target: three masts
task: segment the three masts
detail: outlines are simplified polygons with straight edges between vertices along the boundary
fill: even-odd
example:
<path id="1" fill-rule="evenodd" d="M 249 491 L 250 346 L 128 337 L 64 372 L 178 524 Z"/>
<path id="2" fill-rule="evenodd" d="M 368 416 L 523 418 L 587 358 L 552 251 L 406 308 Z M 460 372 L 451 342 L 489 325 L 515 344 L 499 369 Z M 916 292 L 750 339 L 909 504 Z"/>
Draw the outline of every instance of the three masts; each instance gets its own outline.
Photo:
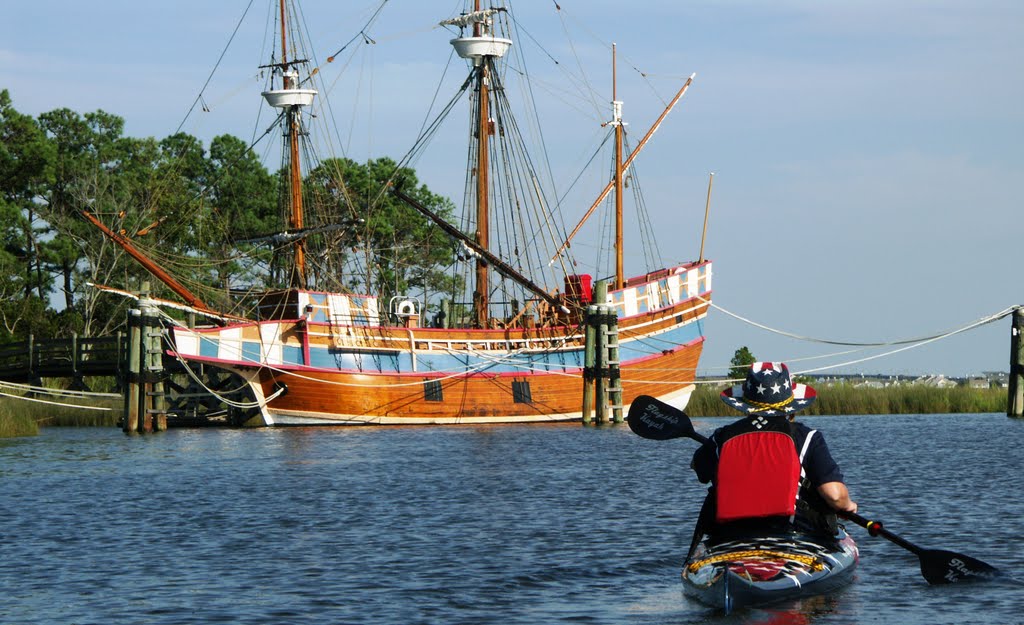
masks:
<path id="1" fill-rule="evenodd" d="M 316 291 L 307 271 L 306 233 L 313 231 L 305 216 L 300 144 L 305 140 L 304 113 L 318 93 L 299 71 L 307 61 L 289 53 L 287 2 L 280 0 L 281 54 L 267 67 L 273 70 L 273 85 L 262 94 L 269 105 L 280 111 L 288 187 L 285 195 L 292 263 L 286 289 L 264 293 L 260 317 L 201 328 L 169 327 L 173 355 L 188 362 L 216 367 L 238 377 L 250 391 L 250 406 L 234 420 L 252 425 L 310 424 L 485 423 L 574 420 L 580 417 L 580 391 L 585 349 L 581 318 L 593 295 L 589 276 L 565 275 L 564 294 L 552 293 L 519 270 L 517 262 L 492 249 L 492 199 L 497 197 L 492 169 L 508 162 L 493 162 L 495 135 L 505 139 L 516 130 L 505 110 L 500 62 L 514 42 L 495 33 L 495 21 L 504 9 L 476 10 L 442 24 L 472 33 L 450 40 L 459 56 L 469 61 L 472 107 L 470 218 L 458 229 L 399 188 L 392 192 L 470 250 L 473 262 L 469 323 L 415 324 L 421 312 L 411 299 L 397 299 L 390 310 L 382 308 L 375 295 Z M 611 126 L 615 134 L 615 167 L 612 179 L 553 257 L 565 254 L 570 240 L 609 192 L 615 191 L 615 273 L 604 301 L 619 319 L 619 340 L 624 404 L 644 393 L 683 406 L 689 396 L 704 339 L 703 320 L 711 299 L 710 262 L 683 263 L 630 278 L 624 276 L 621 191 L 624 172 L 692 81 L 692 75 L 631 155 L 623 159 L 624 123 L 614 87 Z M 522 301 L 509 317 L 493 318 L 490 310 L 508 303 L 492 301 L 497 286 L 511 280 L 534 302 Z M 540 193 L 532 179 L 514 192 L 516 202 L 533 201 Z M 175 292 L 201 312 L 210 308 L 185 288 L 168 283 Z M 550 318 L 526 312 L 531 306 L 552 311 Z"/>

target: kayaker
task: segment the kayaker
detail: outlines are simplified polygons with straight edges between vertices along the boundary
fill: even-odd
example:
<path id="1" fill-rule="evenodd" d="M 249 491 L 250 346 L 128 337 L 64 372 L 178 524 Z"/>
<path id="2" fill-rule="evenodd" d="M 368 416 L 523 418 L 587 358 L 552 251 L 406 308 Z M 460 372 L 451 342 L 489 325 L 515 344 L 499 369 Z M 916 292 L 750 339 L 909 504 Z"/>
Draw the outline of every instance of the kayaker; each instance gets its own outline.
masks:
<path id="1" fill-rule="evenodd" d="M 816 398 L 816 392 L 808 385 L 793 382 L 786 364 L 773 362 L 756 362 L 751 367 L 744 383 L 722 391 L 721 397 L 726 404 L 745 414 L 744 418 L 716 430 L 707 442 L 695 452 L 691 465 L 701 483 L 712 483 L 695 532 L 694 544 L 703 533 L 726 536 L 735 532 L 796 530 L 833 535 L 837 532 L 836 511 L 856 512 L 857 504 L 851 500 L 840 469 L 833 458 L 821 433 L 793 420 L 796 413 L 810 406 Z"/>

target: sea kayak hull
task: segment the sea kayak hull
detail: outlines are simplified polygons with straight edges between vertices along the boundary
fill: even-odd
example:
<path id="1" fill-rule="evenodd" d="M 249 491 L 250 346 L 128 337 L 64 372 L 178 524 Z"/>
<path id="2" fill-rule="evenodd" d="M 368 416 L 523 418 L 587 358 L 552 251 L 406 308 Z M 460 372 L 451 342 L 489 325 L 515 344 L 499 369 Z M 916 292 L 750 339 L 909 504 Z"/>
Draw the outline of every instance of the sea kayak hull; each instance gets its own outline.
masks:
<path id="1" fill-rule="evenodd" d="M 702 543 L 684 568 L 682 574 L 685 594 L 707 605 L 729 611 L 742 607 L 768 604 L 788 599 L 828 593 L 847 585 L 851 580 L 859 558 L 857 544 L 846 532 L 841 529 L 839 535 L 832 539 L 821 539 L 799 534 L 780 534 L 739 538 L 720 542 Z"/>

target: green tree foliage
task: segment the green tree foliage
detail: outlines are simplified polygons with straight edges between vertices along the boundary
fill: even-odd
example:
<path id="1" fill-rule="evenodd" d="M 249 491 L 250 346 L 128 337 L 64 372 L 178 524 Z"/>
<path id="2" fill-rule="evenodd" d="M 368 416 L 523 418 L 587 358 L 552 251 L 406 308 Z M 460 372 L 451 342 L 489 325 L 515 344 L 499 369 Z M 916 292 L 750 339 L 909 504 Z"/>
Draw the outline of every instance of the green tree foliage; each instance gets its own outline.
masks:
<path id="1" fill-rule="evenodd" d="M 223 135 L 214 139 L 210 146 L 208 179 L 206 197 L 209 201 L 215 227 L 222 230 L 228 238 L 235 240 L 251 238 L 271 231 L 278 225 L 276 179 L 270 175 L 244 142 L 230 135 Z"/>
<path id="2" fill-rule="evenodd" d="M 176 228 L 178 256 L 161 259 L 179 275 L 186 276 L 207 305 L 227 309 L 230 289 L 242 283 L 259 283 L 262 279 L 254 264 L 241 262 L 245 256 L 259 255 L 252 247 L 240 242 L 272 231 L 278 227 L 276 208 L 276 180 L 262 165 L 244 142 L 230 135 L 217 136 L 211 143 L 208 154 L 197 139 L 185 134 L 176 134 L 160 142 L 162 156 L 156 177 L 163 186 L 160 204 L 161 229 Z"/>
<path id="3" fill-rule="evenodd" d="M 44 328 L 47 322 L 46 303 L 51 284 L 50 279 L 41 266 L 38 248 L 40 231 L 36 216 L 36 192 L 51 181 L 52 147 L 34 119 L 15 110 L 8 91 L 3 89 L 0 93 L 0 323 L 0 339 L 24 336 Z"/>
<path id="4" fill-rule="evenodd" d="M 744 380 L 749 370 L 750 365 L 757 361 L 746 345 L 736 350 L 730 362 L 731 366 L 729 375 L 731 379 Z"/>
<path id="5" fill-rule="evenodd" d="M 82 115 L 65 108 L 41 114 L 38 120 L 54 149 L 52 182 L 37 193 L 42 203 L 39 215 L 49 224 L 43 257 L 52 272 L 61 275 L 66 308 L 78 311 L 83 321 L 82 331 L 87 334 L 105 334 L 124 321 L 123 303 L 89 288 L 86 283 L 125 285 L 130 279 L 137 280 L 145 273 L 138 266 L 128 263 L 122 250 L 114 245 L 94 227 L 81 219 L 81 212 L 88 211 L 97 215 L 114 230 L 130 235 L 152 220 L 149 182 L 152 175 L 152 163 L 157 154 L 154 141 L 122 138 L 124 122 L 121 118 L 102 111 Z"/>
<path id="6" fill-rule="evenodd" d="M 318 281 L 322 283 L 337 279 L 340 287 L 362 292 L 377 292 L 385 305 L 392 298 L 422 294 L 425 300 L 436 294 L 448 293 L 461 284 L 457 278 L 446 274 L 445 267 L 452 262 L 453 242 L 424 215 L 386 191 L 389 180 L 401 186 L 407 194 L 437 214 L 448 218 L 455 210 L 451 201 L 432 192 L 418 181 L 414 171 L 407 168 L 398 169 L 396 163 L 387 157 L 360 164 L 348 159 L 329 159 L 310 174 L 311 188 L 330 207 L 328 223 L 344 223 L 348 226 L 324 236 L 321 241 L 322 261 L 318 265 Z"/>
<path id="7" fill-rule="evenodd" d="M 36 120 L 16 112 L 6 91 L 0 95 L 0 237 L 0 292 L 3 296 L 1 337 L 32 332 L 41 335 L 76 332 L 91 335 L 109 334 L 124 323 L 127 301 L 91 287 L 96 284 L 135 290 L 143 279 L 149 281 L 158 297 L 176 297 L 82 215 L 91 214 L 211 306 L 228 311 L 237 290 L 249 287 L 258 290 L 288 286 L 292 245 L 283 235 L 288 229 L 287 216 L 278 213 L 288 190 L 285 171 L 269 172 L 246 143 L 227 134 L 213 139 L 207 151 L 198 139 L 182 132 L 160 140 L 123 137 L 124 120 L 101 110 L 82 115 L 64 107 L 42 114 Z M 398 167 L 392 159 L 382 158 L 365 163 L 330 158 L 305 175 L 303 196 L 307 218 L 301 233 L 306 246 L 310 289 L 377 294 L 385 307 L 392 297 L 440 298 L 460 289 L 462 279 L 449 272 L 455 244 L 427 218 L 386 191 L 389 184 L 400 184 L 405 192 L 436 213 L 448 217 L 455 211 L 452 203 L 419 183 L 413 170 Z M 58 314 L 48 304 L 59 293 L 63 304 Z"/>

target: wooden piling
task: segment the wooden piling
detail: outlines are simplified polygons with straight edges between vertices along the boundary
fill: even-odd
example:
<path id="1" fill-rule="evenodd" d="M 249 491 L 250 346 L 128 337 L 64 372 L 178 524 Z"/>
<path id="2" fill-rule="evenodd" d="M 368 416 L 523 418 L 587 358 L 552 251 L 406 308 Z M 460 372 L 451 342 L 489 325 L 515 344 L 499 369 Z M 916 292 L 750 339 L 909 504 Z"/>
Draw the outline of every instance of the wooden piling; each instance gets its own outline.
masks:
<path id="1" fill-rule="evenodd" d="M 160 324 L 156 306 L 149 299 L 139 298 L 142 333 L 142 365 L 144 410 L 143 427 L 145 431 L 163 431 L 167 429 L 167 419 L 163 377 L 163 355 Z"/>
<path id="2" fill-rule="evenodd" d="M 608 311 L 607 320 L 607 367 L 609 383 L 608 388 L 609 401 L 612 411 L 612 422 L 617 423 L 623 423 L 622 388 L 620 371 L 617 318 L 613 308 L 607 307 Z"/>
<path id="3" fill-rule="evenodd" d="M 1013 417 L 1024 417 L 1024 340 L 1021 339 L 1024 332 L 1024 307 L 1017 307 L 1012 316 L 1011 339 L 1011 350 L 1008 383 L 1008 400 L 1007 415 Z"/>
<path id="4" fill-rule="evenodd" d="M 28 356 L 27 381 L 30 386 L 42 387 L 42 379 L 40 373 L 40 363 L 41 359 L 40 352 L 36 344 L 34 335 L 29 333 L 28 342 Z M 32 392 L 28 393 L 31 397 Z"/>
<path id="5" fill-rule="evenodd" d="M 594 285 L 592 303 L 586 310 L 585 325 L 584 379 L 582 419 L 583 424 L 602 424 L 607 421 L 609 381 L 608 328 L 610 319 L 615 327 L 617 351 L 617 318 L 612 307 L 607 305 L 608 284 L 606 280 L 598 280 Z"/>
<path id="6" fill-rule="evenodd" d="M 607 422 L 608 397 L 607 392 L 607 351 L 608 329 L 607 319 L 609 307 L 605 305 L 597 305 L 596 343 L 594 352 L 596 357 L 594 367 L 595 373 L 594 394 L 596 399 L 595 424 L 601 425 Z"/>
<path id="7" fill-rule="evenodd" d="M 594 370 L 596 359 L 596 330 L 595 321 L 597 314 L 597 306 L 591 305 L 587 307 L 585 321 L 585 345 L 583 379 L 583 401 L 581 415 L 583 425 L 593 423 L 594 389 Z"/>
<path id="8" fill-rule="evenodd" d="M 125 351 L 126 347 L 125 336 L 120 330 L 116 334 L 115 352 L 117 364 L 116 381 L 117 392 L 126 393 L 128 373 L 127 366 L 127 355 Z"/>
<path id="9" fill-rule="evenodd" d="M 139 412 L 141 401 L 140 375 L 139 371 L 141 362 L 141 333 L 140 310 L 131 308 L 128 313 L 129 339 L 129 349 L 126 355 L 128 367 L 127 382 L 125 389 L 125 395 L 123 429 L 125 433 L 131 434 L 139 431 Z"/>
<path id="10" fill-rule="evenodd" d="M 125 359 L 127 363 L 127 383 L 125 387 L 123 430 L 126 434 L 167 430 L 167 413 L 163 374 L 161 328 L 156 305 L 149 298 L 149 282 L 144 282 L 139 293 L 138 308 L 130 310 L 128 318 L 129 334 L 129 347 Z"/>
<path id="11" fill-rule="evenodd" d="M 77 332 L 73 332 L 72 335 L 71 358 L 73 383 L 72 384 L 72 388 L 81 381 L 82 376 L 79 364 L 81 355 Z"/>

